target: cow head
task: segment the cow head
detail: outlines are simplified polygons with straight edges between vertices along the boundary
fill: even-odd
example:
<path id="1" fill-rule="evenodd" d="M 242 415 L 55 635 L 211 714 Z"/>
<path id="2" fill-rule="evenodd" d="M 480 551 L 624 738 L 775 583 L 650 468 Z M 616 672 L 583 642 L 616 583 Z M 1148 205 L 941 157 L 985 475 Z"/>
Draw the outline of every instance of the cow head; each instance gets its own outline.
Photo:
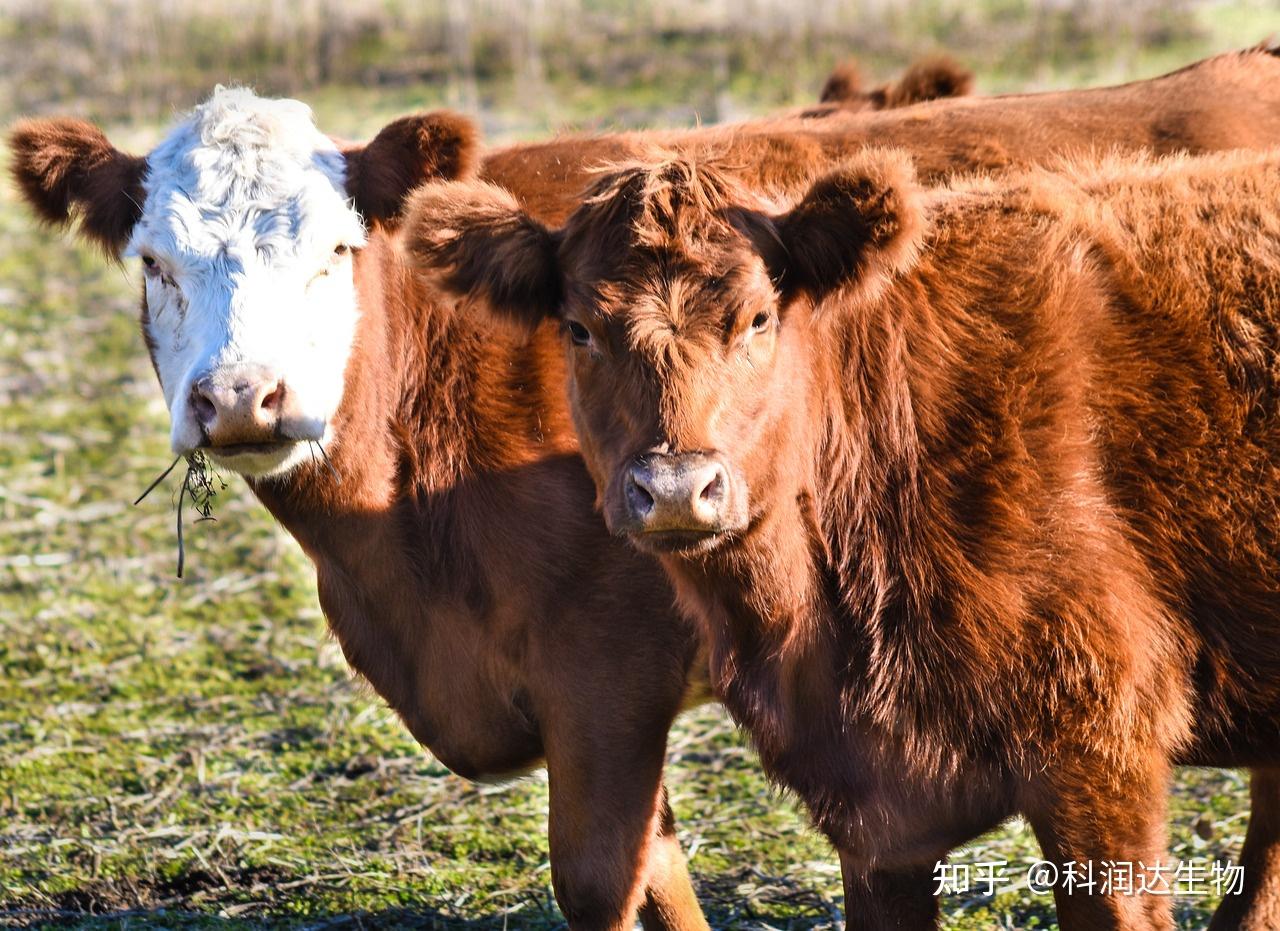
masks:
<path id="1" fill-rule="evenodd" d="M 481 184 L 426 185 L 411 200 L 406 243 L 421 266 L 432 270 L 446 289 L 480 295 L 494 312 L 530 324 L 550 315 L 561 320 L 569 361 L 570 397 L 584 455 L 597 483 L 607 524 L 648 550 L 703 552 L 750 526 L 765 506 L 751 492 L 775 482 L 788 419 L 801 416 L 809 342 L 819 318 L 872 301 L 889 280 L 913 260 L 924 226 L 908 158 L 879 151 L 822 176 L 791 209 L 781 210 L 741 187 L 727 170 L 672 155 L 614 170 L 599 180 L 562 230 L 547 230 L 521 211 L 506 192 Z"/>
<path id="2" fill-rule="evenodd" d="M 373 227 L 396 227 L 407 191 L 429 179 L 456 178 L 471 172 L 477 146 L 471 123 L 448 113 L 406 117 L 387 126 L 367 146 L 342 149 L 315 127 L 309 108 L 297 101 L 264 99 L 243 88 L 219 88 L 144 158 L 123 154 L 92 124 L 68 119 L 24 120 L 11 132 L 12 172 L 26 200 L 44 221 L 62 225 L 78 215 L 80 232 L 115 258 L 137 259 L 143 271 L 142 329 L 170 414 L 172 448 L 178 455 L 203 450 L 223 466 L 251 477 L 280 475 L 308 457 L 310 442 L 329 443 L 359 320 L 355 258 Z"/>

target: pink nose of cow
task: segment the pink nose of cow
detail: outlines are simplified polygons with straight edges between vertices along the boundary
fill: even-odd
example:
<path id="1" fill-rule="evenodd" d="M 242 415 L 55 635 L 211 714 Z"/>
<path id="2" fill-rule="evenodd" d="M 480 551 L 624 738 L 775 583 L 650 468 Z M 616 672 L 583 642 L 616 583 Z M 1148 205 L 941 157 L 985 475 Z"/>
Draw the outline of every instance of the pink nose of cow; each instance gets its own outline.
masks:
<path id="1" fill-rule="evenodd" d="M 643 533 L 682 532 L 708 533 L 723 530 L 729 504 L 730 486 L 727 469 L 719 462 L 703 453 L 675 454 L 649 454 L 637 457 L 631 463 L 624 478 L 624 496 L 631 529 Z"/>
<path id="2" fill-rule="evenodd" d="M 241 365 L 220 368 L 197 379 L 192 386 L 190 403 L 211 447 L 270 442 L 277 440 L 286 398 L 286 387 L 279 377 L 262 367 Z"/>

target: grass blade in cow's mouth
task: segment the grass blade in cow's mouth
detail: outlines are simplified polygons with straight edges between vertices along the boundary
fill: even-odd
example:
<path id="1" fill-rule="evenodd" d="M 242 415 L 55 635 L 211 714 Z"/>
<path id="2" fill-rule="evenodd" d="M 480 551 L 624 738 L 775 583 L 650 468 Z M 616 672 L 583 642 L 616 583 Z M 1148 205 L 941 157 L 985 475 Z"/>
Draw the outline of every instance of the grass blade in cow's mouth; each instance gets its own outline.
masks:
<path id="1" fill-rule="evenodd" d="M 227 484 L 221 475 L 215 472 L 202 452 L 197 450 L 184 456 L 180 455 L 154 480 L 134 502 L 135 507 L 164 481 L 182 459 L 186 459 L 187 465 L 176 503 L 176 529 L 178 549 L 176 576 L 182 579 L 185 565 L 185 550 L 183 520 L 183 504 L 188 498 L 199 516 L 195 522 L 217 521 L 212 512 L 212 502 L 218 490 L 226 490 Z"/>

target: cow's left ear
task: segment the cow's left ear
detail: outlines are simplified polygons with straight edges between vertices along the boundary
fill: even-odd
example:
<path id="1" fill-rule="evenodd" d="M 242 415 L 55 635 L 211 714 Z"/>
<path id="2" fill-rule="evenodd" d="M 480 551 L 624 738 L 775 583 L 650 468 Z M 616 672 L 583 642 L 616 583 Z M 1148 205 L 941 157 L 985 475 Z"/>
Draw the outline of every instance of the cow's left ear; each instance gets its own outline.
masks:
<path id="1" fill-rule="evenodd" d="M 908 67 L 897 81 L 886 86 L 883 90 L 885 108 L 901 107 L 932 100 L 967 96 L 972 92 L 974 81 L 973 73 L 947 55 L 936 55 L 917 60 Z"/>
<path id="2" fill-rule="evenodd" d="M 835 290 L 857 283 L 865 292 L 879 288 L 895 274 L 913 265 L 925 228 L 924 212 L 911 160 L 903 153 L 887 151 L 868 153 L 818 179 L 791 211 L 773 218 L 776 246 L 760 250 L 786 305 L 805 295 L 816 305 Z"/>
<path id="3" fill-rule="evenodd" d="M 466 179 L 475 174 L 480 150 L 479 131 L 471 120 L 448 110 L 399 118 L 388 124 L 367 145 L 344 149 L 347 166 L 347 190 L 357 209 L 366 220 L 391 228 L 399 224 L 408 194 L 422 184 L 431 181 Z"/>

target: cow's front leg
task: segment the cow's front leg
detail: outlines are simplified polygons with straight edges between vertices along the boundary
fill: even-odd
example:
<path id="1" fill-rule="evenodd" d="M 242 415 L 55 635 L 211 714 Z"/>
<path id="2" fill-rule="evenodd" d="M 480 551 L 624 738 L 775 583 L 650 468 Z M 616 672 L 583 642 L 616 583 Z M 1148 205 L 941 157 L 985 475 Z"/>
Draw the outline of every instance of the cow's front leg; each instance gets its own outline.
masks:
<path id="1" fill-rule="evenodd" d="M 1136 753 L 1126 766 L 1113 759 L 1076 760 L 1069 768 L 1048 773 L 1032 788 L 1026 814 L 1040 842 L 1043 857 L 1059 869 L 1054 895 L 1061 931 L 1169 931 L 1173 928 L 1172 899 L 1174 871 L 1168 859 L 1166 821 L 1169 768 L 1157 752 Z M 1132 889 L 1105 882 L 1117 867 L 1126 871 L 1131 863 L 1133 871 Z M 1159 874 L 1152 868 L 1158 863 L 1163 865 Z M 1142 890 L 1144 882 L 1156 892 Z M 1066 865 L 1073 864 L 1069 880 Z"/>
<path id="2" fill-rule="evenodd" d="M 899 870 L 865 870 L 856 865 L 853 857 L 841 853 L 840 857 L 845 897 L 846 931 L 932 931 L 938 926 L 939 912 L 938 901 L 933 892 L 935 885 L 933 865 Z"/>
<path id="3" fill-rule="evenodd" d="M 547 753 L 550 793 L 549 830 L 552 880 L 559 905 L 572 931 L 633 931 L 638 912 L 647 931 L 707 931 L 708 927 L 692 890 L 683 855 L 678 846 L 661 779 L 665 753 L 665 727 L 648 732 L 648 737 L 611 743 L 598 731 L 592 744 L 581 739 L 581 732 L 557 741 L 554 731 L 548 734 Z"/>
<path id="4" fill-rule="evenodd" d="M 1246 836 L 1240 860 L 1243 871 L 1243 888 L 1239 894 L 1225 896 L 1210 924 L 1210 931 L 1271 931 L 1280 927 L 1280 769 L 1259 767 L 1252 770 L 1250 789 L 1251 808 Z"/>
<path id="5" fill-rule="evenodd" d="M 688 871 L 686 858 L 676 835 L 674 818 L 664 789 L 659 817 L 655 823 L 656 830 L 651 838 L 649 851 L 645 901 L 640 911 L 641 922 L 646 931 L 707 931 L 708 925 L 696 897 Z"/>

